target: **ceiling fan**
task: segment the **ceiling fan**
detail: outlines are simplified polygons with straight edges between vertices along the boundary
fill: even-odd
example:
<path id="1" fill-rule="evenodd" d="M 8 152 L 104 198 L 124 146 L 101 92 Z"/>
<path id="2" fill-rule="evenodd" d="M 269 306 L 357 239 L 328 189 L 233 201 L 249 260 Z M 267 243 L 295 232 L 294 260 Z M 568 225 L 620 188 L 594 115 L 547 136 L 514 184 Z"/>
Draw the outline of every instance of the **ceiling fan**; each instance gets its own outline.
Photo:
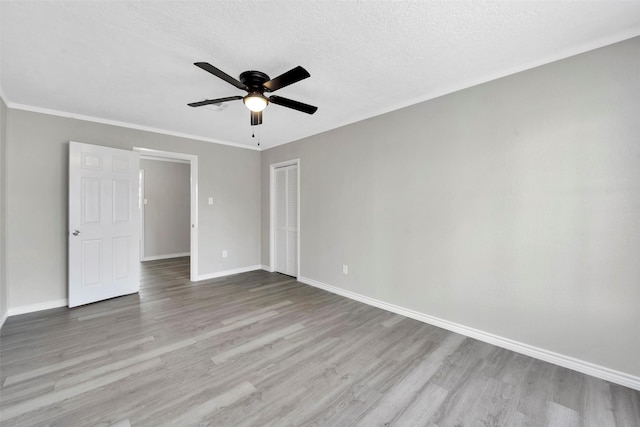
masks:
<path id="1" fill-rule="evenodd" d="M 251 126 L 262 124 L 262 112 L 268 104 L 272 103 L 309 114 L 317 112 L 317 107 L 286 98 L 274 95 L 266 97 L 263 92 L 273 92 L 311 76 L 303 67 L 298 66 L 273 79 L 263 72 L 257 71 L 247 71 L 240 73 L 239 81 L 210 64 L 205 62 L 196 62 L 195 65 L 240 89 L 248 92 L 247 96 L 233 96 L 201 101 L 187 104 L 192 107 L 197 107 L 242 99 L 245 105 L 251 112 Z"/>

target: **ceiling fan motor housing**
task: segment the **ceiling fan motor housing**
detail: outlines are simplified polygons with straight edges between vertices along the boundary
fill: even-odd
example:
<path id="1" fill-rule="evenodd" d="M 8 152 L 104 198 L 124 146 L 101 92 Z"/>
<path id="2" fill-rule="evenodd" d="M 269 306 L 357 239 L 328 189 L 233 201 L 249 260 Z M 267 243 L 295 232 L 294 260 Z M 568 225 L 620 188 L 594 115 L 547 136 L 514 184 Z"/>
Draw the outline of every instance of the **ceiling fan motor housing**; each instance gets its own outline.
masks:
<path id="1" fill-rule="evenodd" d="M 263 93 L 266 88 L 262 85 L 271 79 L 267 74 L 259 71 L 249 70 L 251 71 L 246 71 L 240 74 L 239 78 L 241 82 L 247 86 L 251 92 L 258 92 Z"/>

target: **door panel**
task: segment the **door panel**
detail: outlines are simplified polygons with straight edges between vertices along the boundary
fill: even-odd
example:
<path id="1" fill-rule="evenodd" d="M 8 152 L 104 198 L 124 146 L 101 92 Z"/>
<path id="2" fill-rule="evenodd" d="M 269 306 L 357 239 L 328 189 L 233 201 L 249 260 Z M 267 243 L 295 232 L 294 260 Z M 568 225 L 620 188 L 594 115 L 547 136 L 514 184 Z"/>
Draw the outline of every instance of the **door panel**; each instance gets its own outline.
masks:
<path id="1" fill-rule="evenodd" d="M 121 280 L 126 279 L 129 275 L 129 261 L 130 256 L 129 251 L 131 244 L 130 238 L 126 237 L 113 238 L 113 276 L 115 280 Z"/>
<path id="2" fill-rule="evenodd" d="M 82 248 L 82 281 L 81 283 L 83 287 L 96 286 L 100 284 L 100 272 L 102 268 L 101 264 L 102 254 L 102 240 L 95 239 L 93 240 L 84 240 L 81 242 Z"/>
<path id="3" fill-rule="evenodd" d="M 294 276 L 297 276 L 297 231 L 287 231 L 287 248 L 286 252 L 287 274 Z"/>
<path id="4" fill-rule="evenodd" d="M 81 178 L 82 186 L 81 202 L 82 212 L 82 225 L 100 224 L 101 203 L 100 180 L 95 178 L 88 178 L 84 177 Z"/>
<path id="5" fill-rule="evenodd" d="M 131 160 L 125 157 L 114 156 L 113 159 L 113 167 L 112 169 L 114 172 L 125 173 L 129 172 L 131 168 L 130 161 Z"/>
<path id="6" fill-rule="evenodd" d="M 139 288 L 139 219 L 137 198 L 139 161 L 138 153 L 106 147 L 70 142 L 69 171 L 69 307 L 80 305 L 137 292 Z"/>
<path id="7" fill-rule="evenodd" d="M 112 181 L 113 187 L 113 219 L 114 223 L 128 223 L 130 220 L 130 213 L 131 209 L 130 205 L 131 195 L 131 182 L 129 181 L 117 179 Z"/>
<path id="8" fill-rule="evenodd" d="M 275 270 L 282 273 L 293 276 L 297 276 L 298 268 L 297 264 L 298 238 L 298 172 L 297 165 L 292 165 L 275 169 Z"/>
<path id="9" fill-rule="evenodd" d="M 297 260 L 298 256 L 297 252 L 298 232 L 298 227 L 297 223 L 298 215 L 298 169 L 295 165 L 288 168 L 287 173 L 287 248 L 286 252 L 287 262 L 287 269 L 290 275 L 297 276 Z"/>

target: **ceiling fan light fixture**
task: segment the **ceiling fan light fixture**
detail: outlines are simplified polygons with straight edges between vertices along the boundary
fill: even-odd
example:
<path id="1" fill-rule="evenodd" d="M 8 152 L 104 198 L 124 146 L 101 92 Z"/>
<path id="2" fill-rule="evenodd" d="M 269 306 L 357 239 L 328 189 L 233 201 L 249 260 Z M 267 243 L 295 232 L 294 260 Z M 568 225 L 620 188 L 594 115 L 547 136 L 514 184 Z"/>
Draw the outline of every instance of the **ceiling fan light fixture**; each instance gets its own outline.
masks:
<path id="1" fill-rule="evenodd" d="M 252 92 L 243 98 L 244 105 L 251 111 L 256 112 L 260 112 L 264 110 L 268 104 L 268 99 L 258 92 Z"/>

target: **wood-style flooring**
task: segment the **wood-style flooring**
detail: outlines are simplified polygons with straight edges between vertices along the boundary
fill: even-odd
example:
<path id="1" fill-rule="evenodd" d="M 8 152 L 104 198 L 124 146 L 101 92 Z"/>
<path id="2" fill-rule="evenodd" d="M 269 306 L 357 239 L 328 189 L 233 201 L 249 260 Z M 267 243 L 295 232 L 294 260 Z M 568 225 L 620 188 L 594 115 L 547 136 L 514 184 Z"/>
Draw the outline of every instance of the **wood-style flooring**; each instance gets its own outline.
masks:
<path id="1" fill-rule="evenodd" d="M 600 380 L 313 288 L 280 274 L 257 271 L 196 283 L 189 283 L 189 258 L 143 262 L 140 293 L 72 309 L 62 308 L 8 318 L 0 334 L 0 423 L 4 426 L 354 426 L 618 426 L 640 427 L 640 392 Z"/>

